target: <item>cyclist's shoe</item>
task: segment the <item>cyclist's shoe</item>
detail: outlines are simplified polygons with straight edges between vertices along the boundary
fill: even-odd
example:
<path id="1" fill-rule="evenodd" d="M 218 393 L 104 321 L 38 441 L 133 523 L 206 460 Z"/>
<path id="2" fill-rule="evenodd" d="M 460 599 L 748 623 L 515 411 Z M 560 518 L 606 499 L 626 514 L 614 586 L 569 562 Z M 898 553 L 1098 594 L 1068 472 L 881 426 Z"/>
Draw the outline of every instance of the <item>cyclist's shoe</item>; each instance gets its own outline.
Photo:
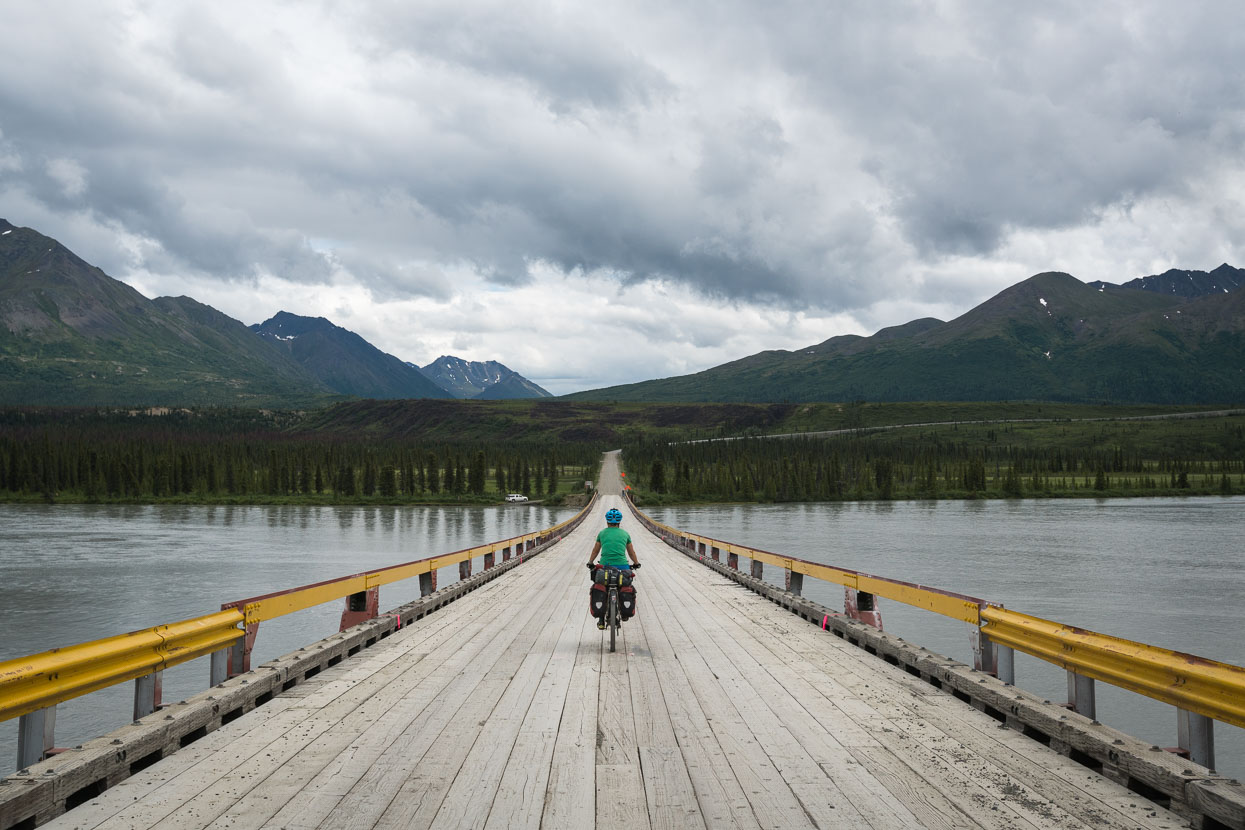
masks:
<path id="1" fill-rule="evenodd" d="M 597 624 L 598 630 L 605 630 L 607 626 L 604 620 L 598 620 Z"/>

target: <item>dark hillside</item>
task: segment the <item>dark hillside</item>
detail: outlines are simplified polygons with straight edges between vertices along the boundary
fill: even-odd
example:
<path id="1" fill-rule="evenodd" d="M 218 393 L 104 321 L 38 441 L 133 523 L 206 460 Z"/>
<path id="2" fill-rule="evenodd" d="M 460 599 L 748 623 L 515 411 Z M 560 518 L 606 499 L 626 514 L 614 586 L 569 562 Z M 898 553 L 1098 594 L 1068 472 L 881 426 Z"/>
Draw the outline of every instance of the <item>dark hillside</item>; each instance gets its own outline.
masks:
<path id="1" fill-rule="evenodd" d="M 18 228 L 0 219 L 0 399 L 10 404 L 203 405 L 298 406 L 329 401 L 329 390 L 229 317 L 186 298 L 153 301 L 82 260 L 56 241 L 28 228 Z"/>
<path id="2" fill-rule="evenodd" d="M 416 369 L 395 357 L 381 351 L 357 334 L 335 325 L 326 319 L 300 316 L 283 311 L 261 324 L 252 325 L 251 329 L 266 341 L 287 355 L 327 387 L 340 394 L 376 399 L 439 398 L 451 397 L 447 392 Z"/>
<path id="3" fill-rule="evenodd" d="M 1209 294 L 1193 299 L 1109 285 L 1089 286 L 1065 273 L 1041 273 L 1005 290 L 949 323 L 926 319 L 880 331 L 872 337 L 840 336 L 802 350 L 764 352 L 691 375 L 567 395 L 572 400 L 723 401 L 970 401 L 1033 400 L 1135 403 L 1229 403 L 1245 401 L 1245 325 L 1239 292 Z"/>

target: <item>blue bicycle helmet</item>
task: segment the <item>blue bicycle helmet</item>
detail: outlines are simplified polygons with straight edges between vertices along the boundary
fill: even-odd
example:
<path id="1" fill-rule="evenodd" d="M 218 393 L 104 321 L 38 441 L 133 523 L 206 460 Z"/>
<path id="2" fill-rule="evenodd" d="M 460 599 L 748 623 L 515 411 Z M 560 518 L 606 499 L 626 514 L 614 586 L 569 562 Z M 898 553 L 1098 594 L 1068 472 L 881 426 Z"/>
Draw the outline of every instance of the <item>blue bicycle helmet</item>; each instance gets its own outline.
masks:
<path id="1" fill-rule="evenodd" d="M 620 524 L 622 517 L 621 511 L 615 508 L 612 508 L 606 512 L 605 517 L 607 524 Z"/>

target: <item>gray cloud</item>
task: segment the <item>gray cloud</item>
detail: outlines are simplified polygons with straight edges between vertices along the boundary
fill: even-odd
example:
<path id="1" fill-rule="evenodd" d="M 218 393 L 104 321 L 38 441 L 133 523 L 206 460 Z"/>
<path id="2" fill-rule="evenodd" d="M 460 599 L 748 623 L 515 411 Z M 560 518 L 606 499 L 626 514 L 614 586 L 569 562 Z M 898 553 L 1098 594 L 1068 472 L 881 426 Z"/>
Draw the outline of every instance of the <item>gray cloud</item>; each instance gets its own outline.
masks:
<path id="1" fill-rule="evenodd" d="M 354 280 L 381 303 L 414 297 L 449 303 L 469 270 L 499 294 L 533 286 L 538 263 L 578 279 L 631 288 L 650 281 L 682 285 L 715 303 L 776 305 L 874 321 L 899 298 L 929 305 L 977 301 L 1006 283 L 1054 265 L 1098 264 L 1108 258 L 1198 266 L 1195 243 L 1127 224 L 1169 210 L 1168 227 L 1199 225 L 1198 244 L 1231 258 L 1241 243 L 1239 205 L 1218 184 L 1242 173 L 1245 96 L 1239 50 L 1245 24 L 1232 3 L 929 3 L 629 4 L 576 9 L 494 2 L 260 5 L 224 1 L 160 7 L 78 2 L 53 12 L 32 4 L 9 9 L 0 32 L 0 206 L 19 224 L 27 214 L 108 270 L 251 285 L 269 275 L 304 286 Z M 1110 249 L 1067 259 L 1060 246 L 1082 230 Z"/>

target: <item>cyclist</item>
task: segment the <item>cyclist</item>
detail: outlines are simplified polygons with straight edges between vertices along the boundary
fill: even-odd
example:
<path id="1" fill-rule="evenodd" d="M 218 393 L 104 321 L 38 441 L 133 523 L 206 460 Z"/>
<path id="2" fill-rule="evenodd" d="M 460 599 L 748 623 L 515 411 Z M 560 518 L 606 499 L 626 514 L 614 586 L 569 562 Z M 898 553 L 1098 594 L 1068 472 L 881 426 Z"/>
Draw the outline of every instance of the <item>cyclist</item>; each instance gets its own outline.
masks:
<path id="1" fill-rule="evenodd" d="M 616 508 L 611 508 L 606 513 L 607 527 L 599 532 L 587 566 L 590 571 L 595 570 L 597 556 L 600 555 L 601 565 L 622 569 L 639 568 L 640 564 L 633 547 L 629 533 L 621 528 L 622 512 Z M 598 621 L 598 629 L 607 628 L 605 618 L 606 610 L 604 592 L 590 593 L 593 608 Z"/>

